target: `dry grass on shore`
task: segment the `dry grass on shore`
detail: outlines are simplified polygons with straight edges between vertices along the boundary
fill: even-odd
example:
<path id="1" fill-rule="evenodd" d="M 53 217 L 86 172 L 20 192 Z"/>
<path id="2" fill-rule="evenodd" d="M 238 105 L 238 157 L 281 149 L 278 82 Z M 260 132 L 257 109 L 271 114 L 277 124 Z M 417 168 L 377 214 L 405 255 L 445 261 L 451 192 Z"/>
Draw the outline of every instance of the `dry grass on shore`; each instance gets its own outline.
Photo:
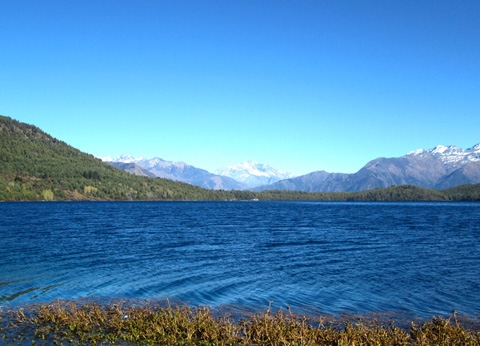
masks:
<path id="1" fill-rule="evenodd" d="M 16 309 L 0 310 L 0 343 L 16 345 L 53 345 L 181 345 L 480 345 L 480 326 L 476 323 L 462 323 L 455 314 L 448 318 L 435 318 L 419 323 L 410 322 L 409 327 L 398 327 L 391 323 L 374 319 L 358 319 L 346 318 L 334 319 L 326 317 L 297 315 L 288 310 L 270 311 L 238 315 L 233 316 L 226 312 L 214 311 L 207 307 L 199 307 L 193 308 L 186 305 L 152 304 L 136 304 L 114 303 L 102 304 L 95 302 L 66 302 L 61 301 L 51 304 L 34 305 Z"/>

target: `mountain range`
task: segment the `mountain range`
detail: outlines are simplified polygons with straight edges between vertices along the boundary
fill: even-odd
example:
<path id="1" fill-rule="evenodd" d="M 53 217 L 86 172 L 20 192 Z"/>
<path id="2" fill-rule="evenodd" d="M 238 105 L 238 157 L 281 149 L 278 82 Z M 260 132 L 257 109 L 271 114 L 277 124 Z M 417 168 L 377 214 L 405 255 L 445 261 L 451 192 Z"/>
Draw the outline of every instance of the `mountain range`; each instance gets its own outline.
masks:
<path id="1" fill-rule="evenodd" d="M 149 177 L 152 173 L 133 162 L 115 162 L 122 169 L 118 169 L 53 137 L 34 126 L 0 115 L 0 201 L 77 200 L 219 200 L 223 201 L 242 200 L 252 200 L 379 201 L 426 201 L 441 200 L 445 201 L 480 200 L 480 184 L 466 184 L 452 188 L 436 190 L 409 185 L 393 186 L 357 192 L 323 192 L 311 193 L 299 191 L 273 190 L 258 192 L 243 190 L 219 190 L 207 189 L 185 183 L 158 177 Z M 479 152 L 480 144 L 465 150 L 452 146 L 448 147 L 439 146 L 431 150 L 418 150 L 406 155 L 403 160 L 418 160 L 418 167 L 425 169 L 425 158 L 445 172 L 437 176 L 437 187 L 441 183 L 456 181 L 458 183 L 470 182 L 478 172 Z M 331 177 L 332 182 L 338 174 L 331 174 L 324 172 L 317 172 L 306 176 L 288 179 L 276 182 L 266 186 L 271 186 L 294 179 L 303 179 L 317 175 Z M 393 159 L 378 159 L 366 166 L 365 171 L 371 166 L 373 171 L 379 172 L 374 162 Z M 260 165 L 266 170 L 267 165 Z M 139 162 L 144 159 L 131 160 Z M 186 164 L 178 164 L 184 168 Z"/>
<path id="2" fill-rule="evenodd" d="M 177 162 L 169 161 L 156 157 L 149 159 L 145 159 L 142 157 L 135 158 L 128 155 L 122 155 L 116 158 L 109 157 L 101 158 L 103 161 L 117 168 L 136 175 L 154 177 L 159 177 L 187 183 L 208 189 L 219 190 L 240 190 L 247 189 L 248 185 L 233 179 L 229 177 L 213 174 L 207 171 L 187 164 L 183 162 Z"/>
<path id="3" fill-rule="evenodd" d="M 371 161 L 354 174 L 330 173 L 323 171 L 318 171 L 298 177 L 280 181 L 276 183 L 255 188 L 254 191 L 275 190 L 290 190 L 310 192 L 337 192 L 342 191 L 351 192 L 388 187 L 394 185 L 412 185 L 432 189 L 443 189 L 465 184 L 480 183 L 480 143 L 470 148 L 465 150 L 453 145 L 449 146 L 439 145 L 432 149 L 418 149 L 398 158 L 378 158 Z"/>
<path id="4" fill-rule="evenodd" d="M 182 162 L 165 161 L 159 158 L 145 159 L 123 155 L 115 159 L 111 158 L 102 158 L 102 160 L 116 167 L 134 174 L 140 175 L 161 177 L 184 182 L 210 189 L 248 189 L 253 191 L 278 190 L 313 192 L 353 192 L 386 187 L 394 185 L 412 185 L 432 189 L 444 189 L 464 184 L 474 184 L 480 182 L 480 143 L 472 147 L 464 150 L 454 145 L 447 146 L 439 145 L 431 149 L 421 149 L 415 150 L 401 157 L 391 158 L 378 158 L 369 162 L 357 172 L 352 174 L 317 171 L 297 177 L 289 173 L 283 172 L 264 164 L 253 161 L 249 161 L 217 170 L 213 173 L 194 167 Z"/>

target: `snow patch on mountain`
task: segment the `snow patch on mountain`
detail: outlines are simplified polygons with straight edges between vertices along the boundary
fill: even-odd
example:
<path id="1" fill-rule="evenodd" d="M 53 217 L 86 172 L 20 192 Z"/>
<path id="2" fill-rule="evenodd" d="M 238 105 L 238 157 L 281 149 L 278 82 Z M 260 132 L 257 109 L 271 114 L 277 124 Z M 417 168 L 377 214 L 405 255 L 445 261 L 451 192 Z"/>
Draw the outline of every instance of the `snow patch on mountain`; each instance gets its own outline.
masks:
<path id="1" fill-rule="evenodd" d="M 470 162 L 480 161 L 480 142 L 471 148 L 469 148 L 464 150 L 454 145 L 447 146 L 443 145 L 439 145 L 431 149 L 418 149 L 410 152 L 406 156 L 410 155 L 424 157 L 428 155 L 431 155 L 440 160 L 445 164 L 455 165 L 456 164 L 464 164 Z"/>
<path id="2" fill-rule="evenodd" d="M 295 177 L 293 174 L 281 171 L 268 165 L 259 163 L 255 161 L 247 161 L 238 164 L 215 170 L 215 174 L 229 177 L 246 184 L 251 187 L 262 185 L 270 184 L 278 181 Z"/>
<path id="3" fill-rule="evenodd" d="M 125 163 L 136 163 L 140 161 L 144 161 L 144 158 L 142 157 L 135 158 L 129 155 L 122 155 L 116 158 L 110 157 L 111 156 L 101 158 L 102 161 Z"/>
<path id="4" fill-rule="evenodd" d="M 135 157 L 128 155 L 121 155 L 113 159 L 111 156 L 100 158 L 104 162 L 129 163 L 134 163 L 145 169 L 149 170 L 155 168 L 160 168 L 175 167 L 183 169 L 187 164 L 183 162 L 179 162 L 167 161 L 157 157 L 154 157 L 150 159 L 146 159 L 141 156 L 139 157 Z"/>
<path id="5" fill-rule="evenodd" d="M 480 151 L 480 143 L 477 144 L 471 148 L 467 149 L 468 150 L 479 153 Z"/>

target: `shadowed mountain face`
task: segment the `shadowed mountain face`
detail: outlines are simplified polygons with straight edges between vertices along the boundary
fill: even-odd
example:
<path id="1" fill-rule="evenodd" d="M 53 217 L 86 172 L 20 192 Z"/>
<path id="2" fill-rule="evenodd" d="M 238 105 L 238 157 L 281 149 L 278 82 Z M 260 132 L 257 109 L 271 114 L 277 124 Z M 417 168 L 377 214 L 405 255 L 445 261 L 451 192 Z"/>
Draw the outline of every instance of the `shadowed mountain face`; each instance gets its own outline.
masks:
<path id="1" fill-rule="evenodd" d="M 138 176 L 155 177 L 155 175 L 136 164 L 134 163 L 115 162 L 111 162 L 105 161 L 105 163 L 107 163 L 118 169 L 122 170 L 131 174 L 138 175 Z"/>
<path id="2" fill-rule="evenodd" d="M 443 189 L 465 184 L 474 184 L 480 182 L 480 143 L 471 148 L 464 150 L 454 146 L 438 146 L 430 150 L 420 149 L 398 158 L 378 158 L 368 163 L 355 174 L 329 173 L 323 171 L 315 172 L 302 176 L 255 188 L 254 191 L 275 190 L 293 190 L 311 192 L 360 191 L 371 189 L 388 187 L 394 185 L 403 185 L 407 184 L 432 189 Z"/>

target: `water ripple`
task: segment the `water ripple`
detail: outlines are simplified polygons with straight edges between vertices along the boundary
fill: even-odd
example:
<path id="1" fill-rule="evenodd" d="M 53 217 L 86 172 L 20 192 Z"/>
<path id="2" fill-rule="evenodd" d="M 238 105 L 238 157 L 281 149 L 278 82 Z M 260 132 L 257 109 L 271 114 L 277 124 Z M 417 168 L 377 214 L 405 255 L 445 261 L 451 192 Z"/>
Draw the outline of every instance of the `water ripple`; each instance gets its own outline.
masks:
<path id="1" fill-rule="evenodd" d="M 92 203 L 0 203 L 0 304 L 15 305 L 39 301 L 95 297 L 154 298 L 179 299 L 195 305 L 230 305 L 263 310 L 272 300 L 276 306 L 317 309 L 325 313 L 392 311 L 408 311 L 427 317 L 433 314 L 448 314 L 453 310 L 467 313 L 480 312 L 480 203 L 335 203 L 273 202 L 242 203 L 228 202 L 100 202 Z"/>

